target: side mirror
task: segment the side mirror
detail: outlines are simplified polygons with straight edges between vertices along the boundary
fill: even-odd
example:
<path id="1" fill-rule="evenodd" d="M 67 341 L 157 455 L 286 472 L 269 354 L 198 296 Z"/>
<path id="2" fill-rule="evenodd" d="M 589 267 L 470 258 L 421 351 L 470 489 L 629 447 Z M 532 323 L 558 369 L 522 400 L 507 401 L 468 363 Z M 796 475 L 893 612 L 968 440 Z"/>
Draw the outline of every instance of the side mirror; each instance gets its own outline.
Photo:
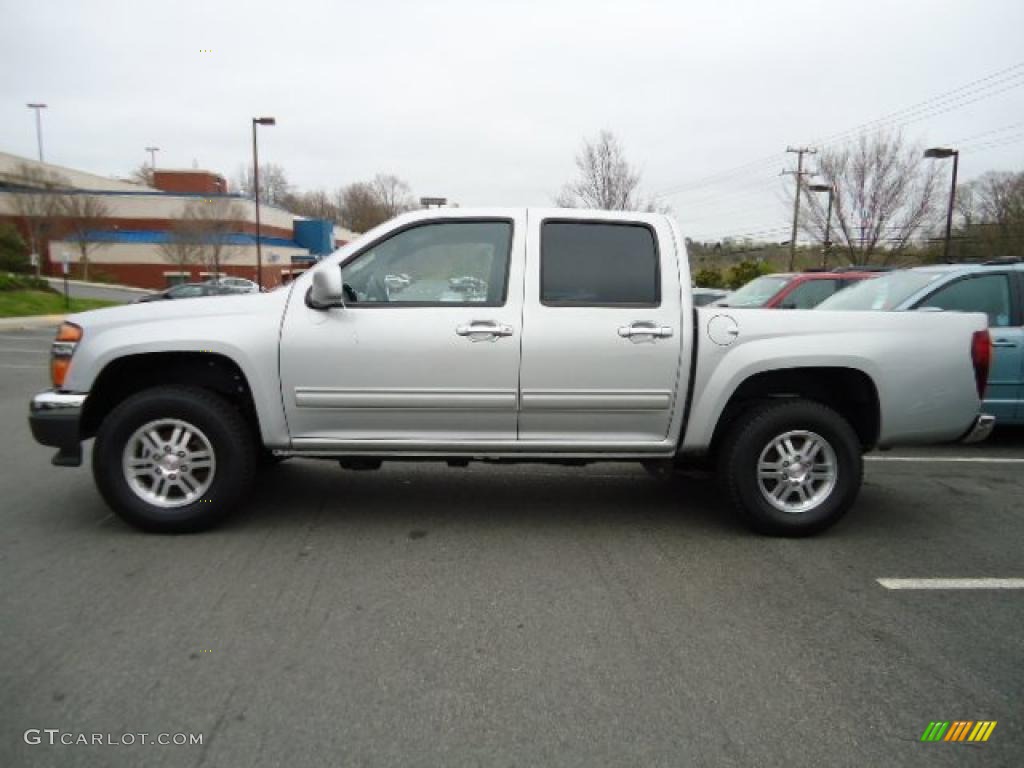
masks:
<path id="1" fill-rule="evenodd" d="M 314 272 L 308 300 L 308 305 L 315 309 L 328 309 L 333 307 L 344 306 L 343 293 L 343 283 L 340 266 L 334 265 L 319 269 Z"/>

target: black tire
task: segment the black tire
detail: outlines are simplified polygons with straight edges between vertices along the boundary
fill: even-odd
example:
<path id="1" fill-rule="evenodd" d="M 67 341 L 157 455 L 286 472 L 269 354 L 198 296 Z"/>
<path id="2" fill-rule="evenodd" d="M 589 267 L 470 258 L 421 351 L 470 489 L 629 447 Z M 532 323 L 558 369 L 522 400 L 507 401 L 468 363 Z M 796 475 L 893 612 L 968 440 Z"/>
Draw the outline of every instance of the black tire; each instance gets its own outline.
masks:
<path id="1" fill-rule="evenodd" d="M 179 386 L 168 386 L 145 390 L 125 400 L 103 420 L 93 447 L 93 475 L 100 492 L 113 511 L 130 525 L 149 532 L 184 533 L 209 529 L 220 522 L 235 509 L 252 485 L 258 458 L 257 438 L 249 424 L 231 403 L 209 390 Z M 194 502 L 170 508 L 150 504 L 131 488 L 122 468 L 122 456 L 133 433 L 145 424 L 160 419 L 179 419 L 201 430 L 212 448 L 216 466 L 208 489 Z"/>
<path id="2" fill-rule="evenodd" d="M 729 501 L 740 519 L 755 531 L 770 535 L 797 537 L 815 534 L 834 525 L 854 503 L 862 484 L 863 470 L 862 449 L 856 433 L 848 422 L 833 409 L 814 401 L 793 399 L 766 403 L 752 408 L 738 418 L 721 443 L 718 459 L 718 474 Z M 815 488 L 823 494 L 815 505 L 803 511 L 782 511 L 766 499 L 777 487 L 784 489 L 782 480 L 766 480 L 764 492 L 757 473 L 762 454 L 775 439 L 789 432 L 809 432 L 823 439 L 835 456 L 836 473 L 830 491 L 826 480 Z M 769 453 L 769 457 L 780 456 L 777 466 L 782 466 L 780 454 Z M 819 471 L 828 472 L 824 462 Z M 792 503 L 800 503 L 799 495 Z"/>

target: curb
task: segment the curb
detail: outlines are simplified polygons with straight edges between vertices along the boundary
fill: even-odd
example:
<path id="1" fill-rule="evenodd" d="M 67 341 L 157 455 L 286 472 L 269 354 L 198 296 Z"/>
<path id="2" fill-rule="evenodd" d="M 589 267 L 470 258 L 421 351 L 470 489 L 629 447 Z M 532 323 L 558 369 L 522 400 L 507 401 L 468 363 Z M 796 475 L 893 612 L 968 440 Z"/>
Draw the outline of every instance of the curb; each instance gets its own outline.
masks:
<path id="1" fill-rule="evenodd" d="M 44 315 L 0 318 L 0 330 L 24 330 L 44 328 L 56 328 L 64 319 L 67 315 L 61 314 L 54 315 Z"/>

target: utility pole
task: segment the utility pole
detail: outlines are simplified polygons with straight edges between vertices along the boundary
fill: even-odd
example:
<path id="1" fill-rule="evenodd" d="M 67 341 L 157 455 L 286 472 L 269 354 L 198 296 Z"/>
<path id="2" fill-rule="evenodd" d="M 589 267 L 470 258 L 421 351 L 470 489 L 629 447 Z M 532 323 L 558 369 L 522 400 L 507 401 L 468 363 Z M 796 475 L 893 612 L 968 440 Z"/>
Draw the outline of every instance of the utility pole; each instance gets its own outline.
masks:
<path id="1" fill-rule="evenodd" d="M 803 170 L 803 159 L 805 154 L 817 154 L 817 149 L 805 147 L 787 147 L 786 152 L 798 154 L 798 163 L 796 171 L 783 171 L 783 175 L 795 175 L 795 192 L 794 207 L 791 232 L 790 245 L 789 271 L 793 271 L 794 267 L 796 246 L 802 177 L 806 175 L 815 175 Z"/>

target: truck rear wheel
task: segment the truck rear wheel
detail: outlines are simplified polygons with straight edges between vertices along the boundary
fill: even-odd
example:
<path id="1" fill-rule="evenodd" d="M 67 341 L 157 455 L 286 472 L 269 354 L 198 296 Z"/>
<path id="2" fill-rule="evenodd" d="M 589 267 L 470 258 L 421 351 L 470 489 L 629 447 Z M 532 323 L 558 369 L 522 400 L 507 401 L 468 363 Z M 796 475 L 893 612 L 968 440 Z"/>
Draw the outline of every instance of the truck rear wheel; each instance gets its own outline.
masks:
<path id="1" fill-rule="evenodd" d="M 862 483 L 863 463 L 860 442 L 851 425 L 833 409 L 816 402 L 805 400 L 784 400 L 755 407 L 738 420 L 723 441 L 719 455 L 719 475 L 731 504 L 744 522 L 759 533 L 787 536 L 807 536 L 821 531 L 835 524 L 854 503 Z"/>
<path id="2" fill-rule="evenodd" d="M 216 525 L 237 506 L 252 483 L 257 459 L 256 437 L 240 413 L 228 401 L 205 389 L 170 386 L 145 390 L 125 400 L 103 420 L 93 448 L 93 474 L 99 490 L 113 511 L 132 526 L 151 532 L 174 533 L 201 531 Z"/>

